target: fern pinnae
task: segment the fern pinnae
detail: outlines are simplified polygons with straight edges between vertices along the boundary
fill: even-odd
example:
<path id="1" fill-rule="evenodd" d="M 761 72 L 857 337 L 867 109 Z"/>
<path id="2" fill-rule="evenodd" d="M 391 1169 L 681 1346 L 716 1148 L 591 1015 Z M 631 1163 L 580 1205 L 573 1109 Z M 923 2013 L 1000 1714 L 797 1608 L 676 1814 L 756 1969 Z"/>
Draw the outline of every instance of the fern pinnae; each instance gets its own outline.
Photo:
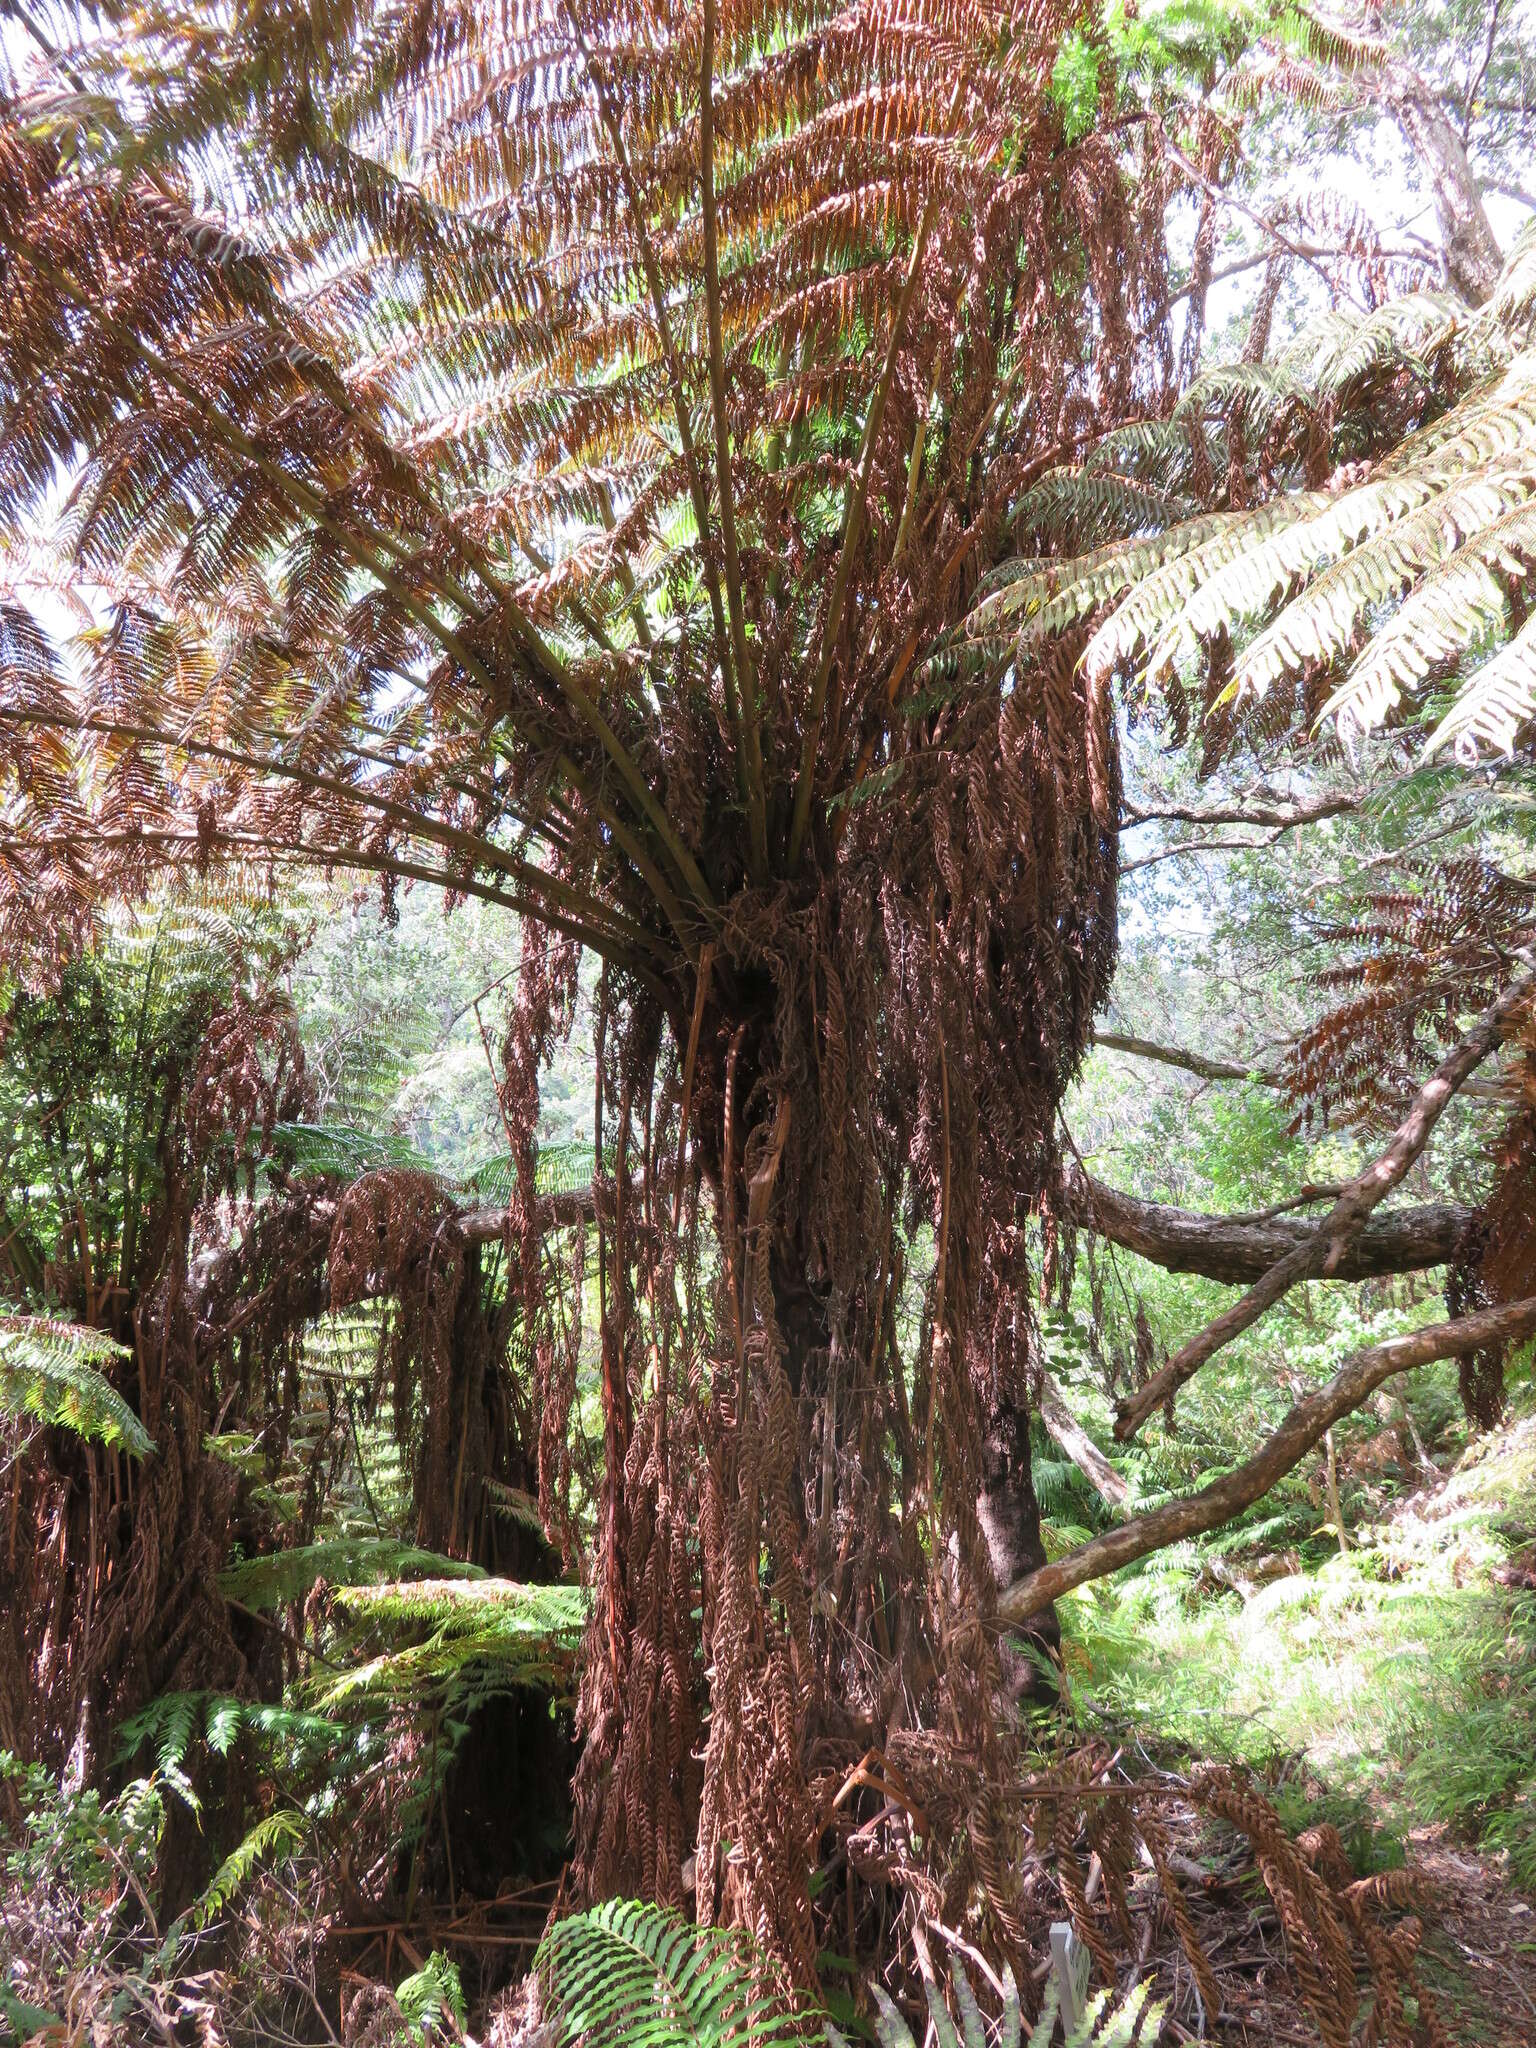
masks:
<path id="1" fill-rule="evenodd" d="M 1474 750 L 1480 746 L 1512 755 L 1519 732 L 1536 714 L 1536 616 L 1532 617 L 1510 642 L 1475 671 L 1425 744 L 1426 759 L 1449 747 Z"/>
<path id="2" fill-rule="evenodd" d="M 545 1935 L 535 1960 L 559 2048 L 602 2048 L 620 2037 L 637 2048 L 810 2048 L 819 2028 L 815 2016 L 794 2000 L 769 1963 L 742 1934 L 692 1925 L 671 1909 L 620 1898 L 556 1922 Z"/>
<path id="3" fill-rule="evenodd" d="M 1325 568 L 1250 645 L 1227 691 L 1232 698 L 1262 694 L 1281 678 L 1311 663 L 1335 660 L 1346 654 L 1371 610 L 1464 553 L 1485 532 L 1497 533 L 1511 514 L 1518 514 L 1536 489 L 1536 466 L 1529 459 L 1483 471 Z M 1322 715 L 1336 715 L 1360 695 L 1371 702 L 1370 666 L 1378 660 L 1393 667 L 1393 640 L 1400 633 L 1411 636 L 1425 617 L 1446 611 L 1441 585 L 1432 581 L 1419 587 L 1435 593 L 1417 613 L 1413 597 L 1375 638 L 1350 679 Z M 1362 724 L 1378 723 L 1396 697 L 1386 698 Z M 1404 672 L 1411 682 L 1427 671 L 1428 662 Z"/>
<path id="4" fill-rule="evenodd" d="M 1207 515 L 1165 535 L 1156 546 L 1141 548 L 1132 543 L 1126 579 L 1130 593 L 1093 634 L 1082 658 L 1086 673 L 1102 680 L 1137 652 L 1225 566 L 1239 559 L 1255 540 L 1300 521 L 1329 502 L 1321 492 L 1282 496 L 1254 512 Z M 1154 673 L 1149 659 L 1147 674 Z"/>
<path id="5" fill-rule="evenodd" d="M 130 1354 L 103 1331 L 52 1318 L 18 1313 L 0 1313 L 0 1413 L 70 1430 L 86 1440 L 122 1449 L 139 1458 L 151 1456 L 156 1445 L 141 1420 L 106 1377 L 102 1368 L 128 1359 Z"/>
<path id="6" fill-rule="evenodd" d="M 194 1924 L 203 1929 L 216 1919 L 266 1860 L 299 1847 L 305 1838 L 305 1818 L 293 1809 L 280 1808 L 259 1820 L 222 1862 L 193 1909 Z"/>
<path id="7" fill-rule="evenodd" d="M 1509 588 L 1528 580 L 1536 568 L 1536 504 L 1528 495 L 1481 530 L 1473 533 L 1424 579 L 1374 637 L 1322 713 L 1363 729 L 1378 723 L 1407 694 L 1418 688 L 1438 665 L 1459 660 L 1498 634 L 1509 618 Z M 1524 479 L 1527 494 L 1536 489 L 1535 472 Z"/>
<path id="8" fill-rule="evenodd" d="M 255 1612 L 267 1612 L 303 1600 L 319 1580 L 335 1586 L 365 1586 L 414 1578 L 484 1577 L 481 1568 L 384 1537 L 339 1537 L 235 1562 L 220 1575 L 220 1589 L 224 1596 Z"/>

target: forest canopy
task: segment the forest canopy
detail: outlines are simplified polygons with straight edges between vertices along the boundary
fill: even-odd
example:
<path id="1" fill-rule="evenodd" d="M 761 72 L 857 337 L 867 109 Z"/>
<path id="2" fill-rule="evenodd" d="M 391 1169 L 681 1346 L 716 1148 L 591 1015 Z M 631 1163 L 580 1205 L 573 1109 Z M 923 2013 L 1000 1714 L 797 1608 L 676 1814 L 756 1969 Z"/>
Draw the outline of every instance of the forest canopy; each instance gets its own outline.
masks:
<path id="1" fill-rule="evenodd" d="M 1529 778 L 1536 695 L 1536 41 L 1506 0 L 1334 11 L 1254 0 L 867 0 L 824 6 L 453 0 L 83 8 L 0 4 L 0 1135 L 0 1426 L 8 1529 L 0 1554 L 0 2021 L 20 2039 L 733 2043 L 932 2035 L 941 2048 L 1208 2037 L 1445 2043 L 1492 1993 L 1435 1959 L 1427 1812 L 1474 1848 L 1502 1941 L 1536 1868 L 1528 1349 L 1536 1327 L 1536 929 Z M 1456 1793 L 1413 1779 L 1391 1714 L 1349 1738 L 1372 1762 L 1370 1805 L 1294 1701 L 1287 1613 L 1368 1613 L 1363 1639 L 1429 1667 L 1420 1749 L 1481 1703 Z M 1234 1706 L 1250 1678 L 1265 1691 L 1263 1742 Z"/>

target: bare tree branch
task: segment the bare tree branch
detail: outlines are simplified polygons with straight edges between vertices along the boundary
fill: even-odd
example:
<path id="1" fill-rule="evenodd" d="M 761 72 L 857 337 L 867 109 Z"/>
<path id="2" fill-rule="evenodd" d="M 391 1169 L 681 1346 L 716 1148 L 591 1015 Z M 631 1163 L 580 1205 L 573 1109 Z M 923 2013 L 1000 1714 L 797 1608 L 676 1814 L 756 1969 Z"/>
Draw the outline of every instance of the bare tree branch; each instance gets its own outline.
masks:
<path id="1" fill-rule="evenodd" d="M 1168 860 L 1214 852 L 1231 852 L 1251 850 L 1262 850 L 1275 844 L 1274 838 L 1266 840 L 1211 838 L 1193 840 L 1160 848 L 1150 853 L 1121 863 L 1119 872 L 1122 877 Z"/>
<path id="2" fill-rule="evenodd" d="M 1203 1080 L 1244 1082 L 1280 1091 L 1287 1085 L 1279 1069 L 1247 1066 L 1238 1061 L 1220 1059 L 1185 1048 L 1171 1046 L 1125 1033 L 1097 1031 L 1093 1042 L 1103 1049 L 1141 1058 L 1187 1072 Z M 1514 1100 L 1513 1084 L 1504 1080 L 1482 1081 L 1473 1079 L 1464 1084 L 1462 1092 L 1470 1098 L 1507 1104 Z"/>
<path id="3" fill-rule="evenodd" d="M 1141 809 L 1127 804 L 1122 813 L 1125 826 L 1152 822 L 1182 822 L 1206 825 L 1249 825 L 1259 827 L 1289 827 L 1351 813 L 1362 808 L 1369 795 L 1336 793 L 1292 801 L 1258 798 L 1253 801 L 1205 806 L 1169 804 Z"/>
<path id="4" fill-rule="evenodd" d="M 1251 1284 L 1314 1237 L 1314 1225 L 1272 1212 L 1260 1215 L 1208 1215 L 1144 1201 L 1112 1189 L 1080 1172 L 1072 1172 L 1065 1183 L 1070 1212 L 1079 1225 L 1169 1271 L 1193 1273 L 1228 1285 Z M 1353 1282 L 1431 1268 L 1451 1258 L 1472 1212 L 1453 1204 L 1427 1204 L 1371 1218 L 1344 1252 L 1331 1278 Z"/>
<path id="5" fill-rule="evenodd" d="M 1149 1060 L 1191 1073 L 1203 1079 L 1251 1082 L 1271 1088 L 1280 1086 L 1279 1076 L 1272 1070 L 1216 1058 L 1182 1048 L 1168 1046 L 1129 1034 L 1098 1030 L 1094 1036 L 1095 1044 L 1105 1049 Z"/>
<path id="6" fill-rule="evenodd" d="M 1385 1380 L 1419 1365 L 1523 1339 L 1536 1330 L 1536 1298 L 1528 1298 L 1396 1337 L 1353 1354 L 1326 1385 L 1297 1404 L 1251 1459 L 1196 1494 L 1138 1516 L 1021 1579 L 1004 1591 L 998 1603 L 998 1617 L 1006 1627 L 1019 1625 L 1073 1588 L 1108 1574 L 1147 1555 L 1226 1523 L 1257 1501 L 1304 1457 L 1337 1421 L 1354 1410 Z"/>
<path id="7" fill-rule="evenodd" d="M 1043 1378 L 1037 1412 L 1046 1432 L 1112 1510 L 1119 1511 L 1130 1495 L 1129 1482 L 1116 1469 L 1072 1413 L 1057 1382 L 1047 1373 Z"/>
<path id="8" fill-rule="evenodd" d="M 1384 1153 L 1367 1170 L 1350 1181 L 1330 1212 L 1244 1294 L 1180 1349 L 1143 1387 L 1121 1405 L 1114 1431 L 1122 1441 L 1129 1439 L 1152 1412 L 1214 1355 L 1303 1279 L 1335 1274 L 1374 1209 L 1400 1183 L 1427 1142 L 1446 1106 L 1502 1038 L 1505 1026 L 1528 1001 L 1536 984 L 1536 969 L 1526 968 L 1487 1010 L 1424 1084 Z"/>

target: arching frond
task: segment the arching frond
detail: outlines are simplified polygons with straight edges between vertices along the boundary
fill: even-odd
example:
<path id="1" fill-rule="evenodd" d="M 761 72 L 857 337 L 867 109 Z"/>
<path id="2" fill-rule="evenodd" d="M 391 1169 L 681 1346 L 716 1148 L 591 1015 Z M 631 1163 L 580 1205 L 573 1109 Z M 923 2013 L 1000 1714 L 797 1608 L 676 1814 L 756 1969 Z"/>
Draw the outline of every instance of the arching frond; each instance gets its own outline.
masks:
<path id="1" fill-rule="evenodd" d="M 86 1439 L 147 1458 L 154 1450 L 154 1440 L 136 1414 L 106 1376 L 106 1369 L 120 1364 L 131 1355 L 102 1331 L 34 1315 L 0 1314 L 0 1414 L 66 1428 Z"/>
<path id="2" fill-rule="evenodd" d="M 1456 701 L 1432 733 L 1426 750 L 1432 754 L 1449 746 L 1512 752 L 1518 735 L 1536 715 L 1536 617 L 1531 618 L 1515 638 L 1473 673 L 1461 688 Z"/>
<path id="3" fill-rule="evenodd" d="M 386 1582 L 397 1584 L 418 1578 L 473 1579 L 483 1576 L 479 1568 L 384 1537 L 349 1536 L 324 1540 L 238 1561 L 220 1575 L 220 1589 L 226 1597 L 253 1611 L 261 1612 L 304 1601 L 318 1582 L 334 1587 L 364 1588 Z"/>
<path id="4" fill-rule="evenodd" d="M 487 1696 L 526 1684 L 562 1692 L 570 1687 L 578 1645 L 588 1616 L 589 1596 L 583 1588 L 567 1585 L 523 1585 L 491 1578 L 437 1578 L 338 1588 L 331 1599 L 335 1612 L 374 1640 L 383 1634 L 394 1646 L 363 1657 L 321 1687 L 318 1704 L 327 1711 L 372 1701 L 454 1702 L 460 1710 Z"/>
<path id="5" fill-rule="evenodd" d="M 1347 669 L 1324 703 L 1323 715 L 1362 729 L 1417 707 L 1449 678 L 1458 692 L 1430 744 L 1515 746 L 1529 710 L 1524 645 L 1498 646 L 1523 620 L 1536 567 L 1536 355 L 1529 336 L 1533 237 L 1516 242 L 1490 304 L 1476 314 L 1443 293 L 1411 293 L 1353 321 L 1337 310 L 1271 367 L 1239 365 L 1197 379 L 1171 422 L 1221 420 L 1232 448 L 1262 448 L 1265 476 L 1257 504 L 1214 509 L 1156 530 L 1150 498 L 1121 506 L 1121 538 L 1070 562 L 1005 564 L 980 591 L 966 630 L 972 646 L 995 661 L 1011 639 L 1015 661 L 1037 659 L 1043 641 L 1098 613 L 1081 662 L 1096 684 L 1118 671 L 1174 688 L 1203 673 L 1214 696 L 1239 707 L 1287 683 L 1307 686 Z M 1069 493 L 1078 474 L 1097 474 L 1095 454 L 1031 488 L 1026 506 Z M 1125 435 L 1106 445 L 1123 461 Z"/>

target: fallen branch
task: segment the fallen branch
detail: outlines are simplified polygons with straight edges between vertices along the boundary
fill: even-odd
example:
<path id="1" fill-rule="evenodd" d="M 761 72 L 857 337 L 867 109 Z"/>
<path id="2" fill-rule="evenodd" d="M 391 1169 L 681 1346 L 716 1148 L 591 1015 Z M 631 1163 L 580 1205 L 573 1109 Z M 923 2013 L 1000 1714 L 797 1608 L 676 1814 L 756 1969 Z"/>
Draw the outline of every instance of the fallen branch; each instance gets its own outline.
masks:
<path id="1" fill-rule="evenodd" d="M 1102 1577 L 1145 1556 L 1229 1522 L 1264 1495 L 1322 1440 L 1329 1428 L 1360 1405 L 1375 1388 L 1394 1375 L 1441 1358 L 1464 1355 L 1496 1345 L 1519 1341 L 1536 1331 L 1536 1298 L 1527 1298 L 1387 1340 L 1353 1354 L 1326 1385 L 1297 1404 L 1251 1459 L 1198 1493 L 1138 1516 L 1015 1582 L 999 1597 L 998 1617 L 1006 1627 L 1017 1626 L 1075 1587 Z"/>
<path id="2" fill-rule="evenodd" d="M 538 1197 L 537 1219 L 540 1229 L 556 1228 L 595 1219 L 596 1202 L 591 1186 L 582 1186 L 563 1193 Z M 461 1210 L 455 1217 L 456 1226 L 466 1244 L 481 1244 L 500 1240 L 513 1222 L 513 1212 L 505 1205 Z"/>
<path id="3" fill-rule="evenodd" d="M 1212 1357 L 1303 1280 L 1336 1274 L 1376 1206 L 1399 1185 L 1424 1148 L 1444 1109 L 1482 1061 L 1501 1041 L 1506 1025 L 1529 1000 L 1536 983 L 1536 970 L 1527 967 L 1486 1011 L 1424 1084 L 1382 1156 L 1347 1184 L 1333 1208 L 1231 1306 L 1221 1312 L 1120 1406 L 1114 1430 L 1118 1439 L 1127 1441 L 1154 1411 Z"/>
<path id="4" fill-rule="evenodd" d="M 1311 1239 L 1314 1226 L 1278 1212 L 1254 1215 L 1208 1215 L 1144 1201 L 1109 1187 L 1077 1169 L 1068 1173 L 1064 1189 L 1073 1222 L 1169 1271 L 1191 1273 L 1229 1285 L 1250 1285 Z M 1359 1281 L 1434 1268 L 1452 1258 L 1472 1211 L 1451 1203 L 1417 1205 L 1370 1218 L 1339 1260 L 1332 1277 L 1344 1281 Z"/>

